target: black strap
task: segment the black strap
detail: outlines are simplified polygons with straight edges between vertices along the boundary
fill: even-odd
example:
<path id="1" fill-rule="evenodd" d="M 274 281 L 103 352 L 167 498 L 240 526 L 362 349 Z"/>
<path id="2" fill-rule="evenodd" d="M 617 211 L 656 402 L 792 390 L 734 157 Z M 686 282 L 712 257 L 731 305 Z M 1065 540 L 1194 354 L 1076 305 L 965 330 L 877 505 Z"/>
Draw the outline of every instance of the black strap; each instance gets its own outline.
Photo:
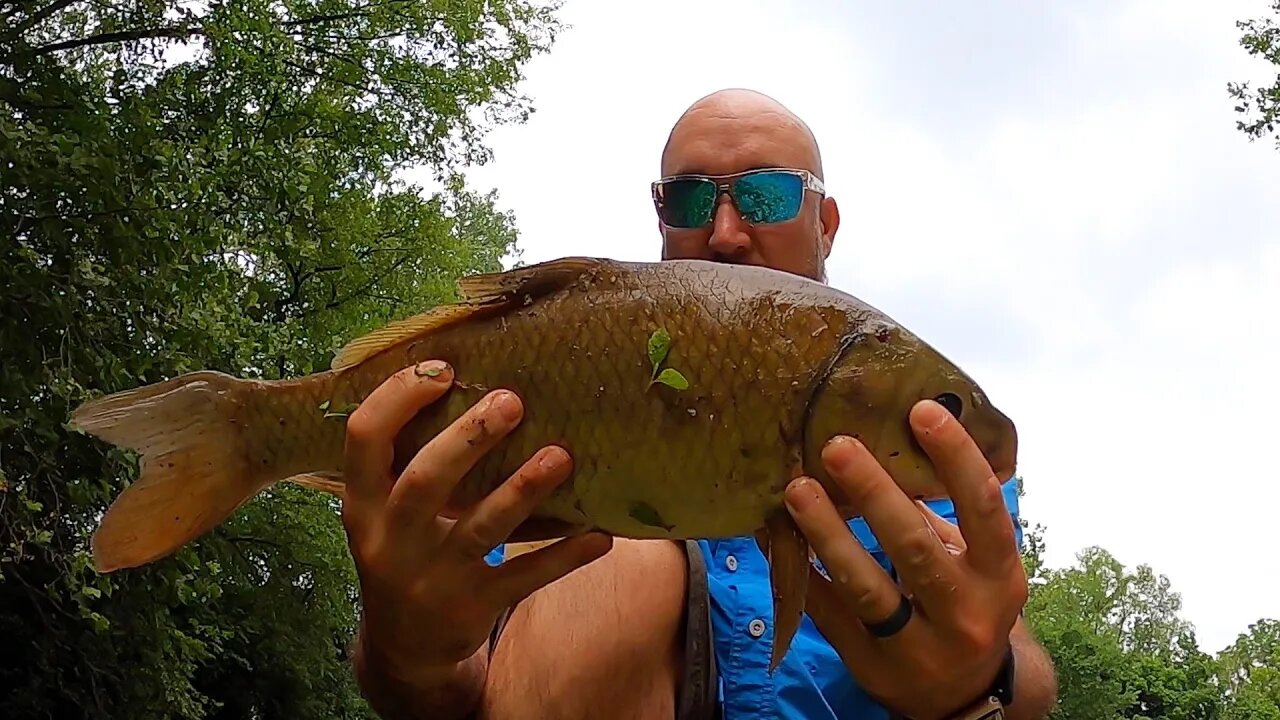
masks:
<path id="1" fill-rule="evenodd" d="M 697 541 L 687 540 L 685 544 L 688 572 L 684 659 L 685 671 L 676 709 L 676 720 L 718 720 L 721 715 L 718 699 L 717 670 L 710 615 L 710 599 L 705 560 Z"/>

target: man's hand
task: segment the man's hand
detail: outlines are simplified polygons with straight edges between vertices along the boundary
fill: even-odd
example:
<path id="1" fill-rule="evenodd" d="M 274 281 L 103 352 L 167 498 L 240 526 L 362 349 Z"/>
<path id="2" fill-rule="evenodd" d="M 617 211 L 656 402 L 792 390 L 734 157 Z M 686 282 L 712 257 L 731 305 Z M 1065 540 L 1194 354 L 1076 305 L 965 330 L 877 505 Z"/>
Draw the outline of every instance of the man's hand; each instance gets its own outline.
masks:
<path id="1" fill-rule="evenodd" d="M 909 420 L 953 499 L 960 524 L 959 530 L 907 496 L 858 441 L 843 437 L 833 439 L 823 451 L 824 465 L 847 500 L 866 519 L 898 573 L 900 586 L 879 566 L 851 532 L 818 482 L 800 477 L 787 488 L 786 503 L 831 579 L 812 571 L 806 610 L 866 691 L 892 710 L 919 720 L 944 717 L 976 701 L 995 678 L 1008 652 L 1011 632 L 1027 597 L 1027 581 L 1016 545 L 1014 526 L 993 471 L 963 428 L 942 406 L 927 400 L 914 406 Z M 911 618 L 895 633 L 882 639 L 866 629 L 895 615 L 905 593 L 911 604 Z"/>
<path id="2" fill-rule="evenodd" d="M 612 546 L 610 537 L 594 534 L 571 538 L 491 568 L 484 560 L 570 472 L 571 458 L 559 447 L 543 448 L 487 498 L 454 520 L 439 515 L 456 484 L 474 464 L 521 421 L 523 407 L 515 394 L 499 390 L 486 396 L 418 452 L 397 479 L 392 472 L 395 436 L 416 413 L 445 394 L 453 382 L 453 370 L 442 362 L 428 361 L 397 373 L 371 393 L 347 421 L 344 471 L 348 486 L 342 514 L 360 580 L 363 606 L 358 654 L 367 686 L 379 687 L 384 694 L 416 695 L 412 697 L 382 698 L 383 707 L 430 704 L 426 697 L 463 706 L 474 702 L 485 672 L 481 650 L 501 612 L 525 596 L 604 554 Z M 466 680 L 458 681 L 458 670 L 471 670 Z M 381 691 L 365 688 L 372 697 Z"/>

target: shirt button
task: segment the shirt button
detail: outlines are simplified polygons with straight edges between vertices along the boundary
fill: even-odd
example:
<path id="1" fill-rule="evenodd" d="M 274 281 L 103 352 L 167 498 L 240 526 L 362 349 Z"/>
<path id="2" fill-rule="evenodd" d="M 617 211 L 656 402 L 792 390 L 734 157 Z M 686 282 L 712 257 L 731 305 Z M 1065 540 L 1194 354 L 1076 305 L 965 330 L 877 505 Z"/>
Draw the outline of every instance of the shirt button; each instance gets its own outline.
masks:
<path id="1" fill-rule="evenodd" d="M 759 638 L 764 634 L 765 628 L 765 624 L 760 618 L 755 618 L 749 624 L 749 633 L 754 637 Z"/>
<path id="2" fill-rule="evenodd" d="M 735 571 L 738 566 L 738 562 L 735 556 L 729 555 L 725 561 L 726 566 L 730 572 Z"/>

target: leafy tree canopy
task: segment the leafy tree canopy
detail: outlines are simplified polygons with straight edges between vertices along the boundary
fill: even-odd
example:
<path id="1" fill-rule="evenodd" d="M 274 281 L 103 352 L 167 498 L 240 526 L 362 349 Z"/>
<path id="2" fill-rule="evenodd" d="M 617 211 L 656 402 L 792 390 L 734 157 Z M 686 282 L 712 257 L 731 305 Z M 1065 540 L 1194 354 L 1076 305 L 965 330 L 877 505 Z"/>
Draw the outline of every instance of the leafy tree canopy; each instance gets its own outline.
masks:
<path id="1" fill-rule="evenodd" d="M 87 539 L 106 506 L 136 473 L 134 459 L 63 427 L 70 410 L 84 399 L 205 367 L 258 378 L 296 375 L 327 366 L 333 349 L 356 334 L 449 298 L 457 275 L 494 269 L 515 249 L 514 218 L 498 209 L 496 196 L 469 191 L 457 169 L 488 159 L 483 133 L 498 123 L 523 122 L 532 107 L 516 90 L 524 63 L 549 47 L 559 29 L 554 11 L 519 0 L 243 0 L 220 2 L 46 0 L 0 4 L 0 213 L 6 226 L 0 254 L 0 503 L 0 637 L 0 717 L 320 718 L 368 716 L 344 660 L 355 619 L 356 585 L 340 523 L 329 498 L 283 486 L 241 510 L 225 527 L 153 566 L 100 577 L 88 564 Z M 430 167 L 439 186 L 433 193 L 395 180 L 408 165 Z"/>
<path id="2" fill-rule="evenodd" d="M 1233 82 L 1228 84 L 1228 92 L 1237 102 L 1235 110 L 1245 117 L 1236 123 L 1238 128 L 1252 139 L 1256 139 L 1272 135 L 1280 149 L 1280 130 L 1277 126 L 1280 121 L 1280 0 L 1274 0 L 1271 8 L 1277 17 L 1267 17 L 1237 22 L 1237 26 L 1243 33 L 1239 43 L 1250 55 L 1267 61 L 1277 69 L 1276 81 L 1271 85 L 1259 88 L 1251 88 L 1248 82 Z"/>

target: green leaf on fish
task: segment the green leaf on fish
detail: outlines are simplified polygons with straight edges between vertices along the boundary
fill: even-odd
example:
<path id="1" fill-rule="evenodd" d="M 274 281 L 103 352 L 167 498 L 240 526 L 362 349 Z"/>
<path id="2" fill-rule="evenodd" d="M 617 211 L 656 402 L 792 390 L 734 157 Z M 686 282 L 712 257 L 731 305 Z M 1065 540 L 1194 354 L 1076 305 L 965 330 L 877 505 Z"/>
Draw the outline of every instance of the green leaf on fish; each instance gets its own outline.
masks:
<path id="1" fill-rule="evenodd" d="M 647 503 L 642 501 L 636 501 L 631 504 L 629 511 L 629 516 L 639 522 L 651 527 L 657 527 L 670 531 L 674 526 L 666 524 L 657 510 Z"/>
<path id="2" fill-rule="evenodd" d="M 330 405 L 330 401 L 326 400 L 319 405 L 319 409 L 323 412 L 327 411 Z"/>
<path id="3" fill-rule="evenodd" d="M 656 381 L 678 390 L 684 390 L 689 388 L 689 381 L 677 370 L 670 368 L 666 368 L 657 376 Z"/>
<path id="4" fill-rule="evenodd" d="M 650 337 L 648 344 L 648 356 L 652 366 L 650 387 L 655 383 L 661 383 L 678 390 L 683 390 L 689 387 L 687 379 L 679 372 L 671 368 L 659 369 L 668 356 L 671 345 L 671 338 L 665 328 L 657 328 Z"/>
<path id="5" fill-rule="evenodd" d="M 669 333 L 663 328 L 658 328 L 651 335 L 648 342 L 648 354 L 653 370 L 655 377 L 658 372 L 658 368 L 665 359 L 670 349 L 671 339 Z"/>
<path id="6" fill-rule="evenodd" d="M 326 410 L 324 414 L 324 418 L 339 417 L 347 417 L 359 407 L 359 403 L 349 403 L 336 410 L 331 411 Z M 326 400 L 324 407 L 328 407 L 329 403 Z"/>

